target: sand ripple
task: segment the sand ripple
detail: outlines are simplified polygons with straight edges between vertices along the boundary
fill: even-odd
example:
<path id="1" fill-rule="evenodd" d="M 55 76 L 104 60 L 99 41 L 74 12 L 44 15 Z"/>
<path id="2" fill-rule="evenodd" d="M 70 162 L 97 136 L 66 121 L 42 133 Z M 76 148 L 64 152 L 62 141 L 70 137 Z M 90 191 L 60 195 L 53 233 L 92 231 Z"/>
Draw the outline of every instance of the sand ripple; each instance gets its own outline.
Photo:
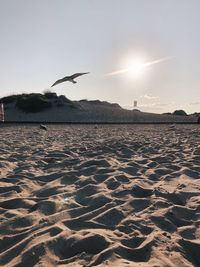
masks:
<path id="1" fill-rule="evenodd" d="M 1 147 L 0 154 L 0 266 L 137 266 L 184 266 L 200 266 L 200 178 L 200 138 L 198 125 L 179 125 L 171 127 L 166 125 L 90 126 L 80 126 L 49 126 L 47 132 L 40 131 L 38 126 L 16 126 L 0 128 Z"/>

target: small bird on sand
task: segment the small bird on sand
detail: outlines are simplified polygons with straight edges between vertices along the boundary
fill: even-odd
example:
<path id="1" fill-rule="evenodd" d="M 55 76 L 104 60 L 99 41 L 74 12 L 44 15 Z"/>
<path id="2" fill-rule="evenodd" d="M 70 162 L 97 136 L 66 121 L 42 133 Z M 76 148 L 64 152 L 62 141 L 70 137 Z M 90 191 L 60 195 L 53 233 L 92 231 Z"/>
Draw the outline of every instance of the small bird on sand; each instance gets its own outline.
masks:
<path id="1" fill-rule="evenodd" d="M 82 75 L 88 74 L 90 72 L 86 72 L 84 73 L 76 73 L 70 76 L 67 76 L 63 78 L 56 81 L 51 87 L 52 87 L 60 83 L 62 83 L 68 81 L 73 83 L 77 83 L 78 82 L 74 81 L 74 79 Z"/>
<path id="2" fill-rule="evenodd" d="M 47 127 L 45 125 L 41 124 L 40 125 L 40 129 L 47 131 Z"/>

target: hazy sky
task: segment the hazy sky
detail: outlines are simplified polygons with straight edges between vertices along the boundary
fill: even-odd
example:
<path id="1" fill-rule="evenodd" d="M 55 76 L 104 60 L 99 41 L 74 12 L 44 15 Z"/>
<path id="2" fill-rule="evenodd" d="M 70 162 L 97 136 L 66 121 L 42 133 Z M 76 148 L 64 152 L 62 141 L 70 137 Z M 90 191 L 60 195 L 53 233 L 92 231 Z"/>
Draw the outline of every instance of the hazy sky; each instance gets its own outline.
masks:
<path id="1" fill-rule="evenodd" d="M 91 74 L 80 77 L 77 84 L 63 83 L 51 89 L 58 94 L 64 94 L 69 98 L 74 100 L 87 99 L 97 99 L 116 102 L 125 107 L 131 108 L 134 100 L 138 100 L 138 105 L 141 110 L 153 112 L 161 112 L 172 111 L 179 108 L 189 112 L 200 111 L 200 18 L 199 14 L 200 8 L 200 0 L 0 0 L 0 96 L 24 92 L 42 92 L 50 87 L 54 81 L 75 72 L 90 71 Z M 128 73 L 121 73 L 117 75 L 105 75 L 108 73 L 126 68 L 136 59 L 150 62 L 168 57 L 165 61 L 145 67 L 140 75 Z"/>

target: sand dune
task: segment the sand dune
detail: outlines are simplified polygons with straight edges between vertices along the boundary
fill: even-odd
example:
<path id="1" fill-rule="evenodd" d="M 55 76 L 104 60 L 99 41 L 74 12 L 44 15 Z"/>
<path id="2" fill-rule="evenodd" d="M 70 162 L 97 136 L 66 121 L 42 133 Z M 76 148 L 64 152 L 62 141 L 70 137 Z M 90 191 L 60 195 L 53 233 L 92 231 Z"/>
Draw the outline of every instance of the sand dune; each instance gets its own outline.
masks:
<path id="1" fill-rule="evenodd" d="M 73 101 L 73 106 L 66 104 L 62 106 L 56 106 L 54 102 L 51 108 L 45 110 L 41 112 L 31 113 L 27 113 L 22 111 L 17 108 L 12 104 L 7 104 L 5 107 L 5 121 L 8 122 L 60 122 L 70 122 L 93 123 L 100 123 L 104 122 L 109 123 L 197 123 L 197 117 L 193 115 L 187 116 L 174 115 L 158 114 L 145 112 L 141 112 L 138 110 L 127 110 L 122 108 L 117 104 L 113 104 L 103 101 L 95 100 L 97 101 L 87 101 L 82 100 L 80 101 Z"/>
<path id="2" fill-rule="evenodd" d="M 125 266 L 180 267 L 200 266 L 200 179 L 200 138 L 198 125 L 179 125 L 171 127 L 167 125 L 101 126 L 55 126 L 48 126 L 48 131 L 41 131 L 38 126 L 16 126 L 0 128 L 1 145 L 0 152 L 0 266 Z"/>

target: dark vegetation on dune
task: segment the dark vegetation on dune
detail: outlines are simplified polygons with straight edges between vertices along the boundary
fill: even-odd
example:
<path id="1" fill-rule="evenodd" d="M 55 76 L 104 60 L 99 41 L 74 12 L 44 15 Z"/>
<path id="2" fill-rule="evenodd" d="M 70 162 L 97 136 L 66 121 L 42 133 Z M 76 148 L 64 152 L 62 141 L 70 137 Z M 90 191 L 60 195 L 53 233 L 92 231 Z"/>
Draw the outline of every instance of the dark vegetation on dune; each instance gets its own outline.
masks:
<path id="1" fill-rule="evenodd" d="M 40 112 L 53 107 L 60 107 L 79 108 L 82 103 L 101 106 L 103 107 L 120 108 L 121 108 L 119 104 L 105 102 L 107 101 L 94 100 L 88 101 L 90 100 L 85 99 L 78 101 L 73 101 L 69 100 L 66 96 L 62 95 L 58 96 L 55 92 L 45 91 L 44 94 L 37 93 L 23 94 L 12 95 L 4 97 L 0 99 L 0 102 L 3 102 L 5 106 L 5 109 L 9 109 L 10 106 L 14 107 L 26 113 L 35 113 Z"/>
<path id="2" fill-rule="evenodd" d="M 187 116 L 188 114 L 183 110 L 176 110 L 172 113 L 168 112 L 162 114 L 165 115 L 174 115 L 183 116 Z"/>
<path id="3" fill-rule="evenodd" d="M 21 97 L 17 99 L 16 103 L 16 107 L 21 110 L 28 113 L 31 112 L 36 112 L 43 111 L 43 110 L 51 107 L 52 105 L 52 103 L 45 98 L 45 96 L 38 94 L 32 94 L 28 95 L 24 95 Z"/>
<path id="4" fill-rule="evenodd" d="M 175 110 L 173 113 L 173 115 L 176 115 L 187 116 L 187 113 L 183 110 Z"/>
<path id="5" fill-rule="evenodd" d="M 38 93 L 24 94 L 12 95 L 1 98 L 0 101 L 4 103 L 7 109 L 10 104 L 22 111 L 28 113 L 35 113 L 43 111 L 54 106 L 61 107 L 66 105 L 71 107 L 75 107 L 75 104 L 70 100 L 63 95 L 57 96 L 57 94 L 55 93 L 50 92 L 46 92 L 43 94 Z"/>

